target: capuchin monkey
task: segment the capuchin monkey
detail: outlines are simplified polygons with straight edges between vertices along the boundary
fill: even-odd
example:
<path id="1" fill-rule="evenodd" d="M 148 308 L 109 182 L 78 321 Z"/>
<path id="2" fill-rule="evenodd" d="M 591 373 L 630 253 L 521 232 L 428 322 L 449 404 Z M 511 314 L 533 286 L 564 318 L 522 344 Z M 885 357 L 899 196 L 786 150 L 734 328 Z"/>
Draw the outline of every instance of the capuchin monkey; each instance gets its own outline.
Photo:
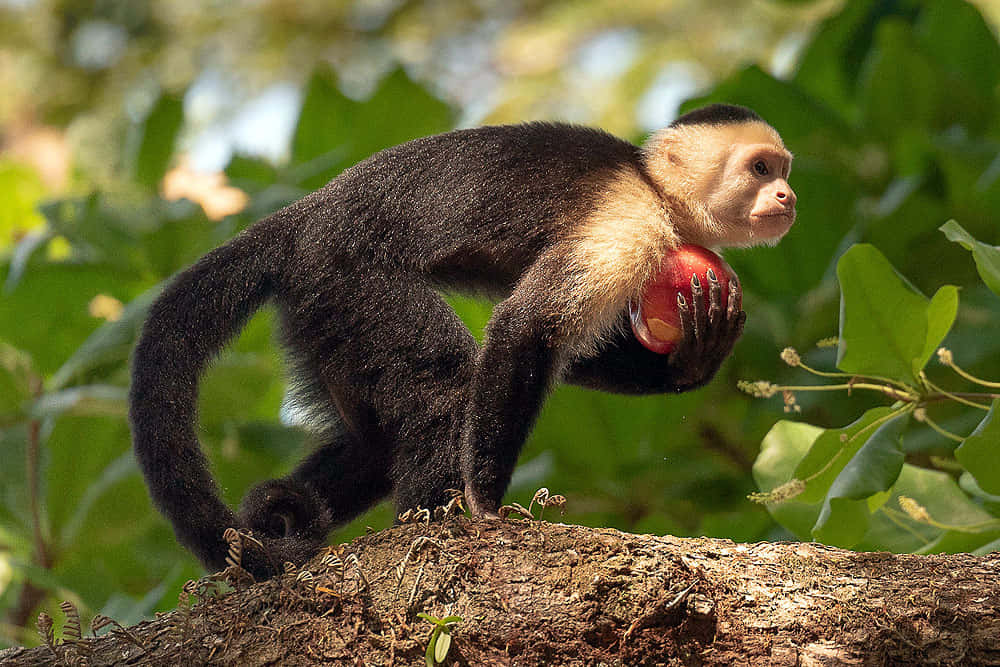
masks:
<path id="1" fill-rule="evenodd" d="M 728 302 L 721 304 L 719 284 L 710 277 L 708 308 L 697 297 L 681 308 L 684 337 L 671 354 L 657 354 L 643 347 L 629 328 L 629 304 L 656 274 L 666 253 L 686 242 L 714 248 L 776 243 L 794 222 L 796 197 L 787 182 L 792 157 L 777 132 L 748 108 L 714 104 L 681 116 L 640 148 L 599 130 L 563 124 L 535 123 L 460 130 L 415 140 L 383 151 L 349 168 L 321 189 L 260 221 L 176 276 L 153 305 L 134 354 L 130 407 L 135 452 L 156 505 L 171 521 L 179 540 L 212 570 L 226 566 L 226 528 L 251 531 L 261 548 L 244 549 L 243 566 L 260 579 L 275 575 L 285 560 L 301 564 L 325 543 L 328 532 L 390 494 L 399 510 L 445 505 L 449 489 L 461 489 L 472 515 L 495 517 L 520 452 L 548 391 L 559 381 L 625 394 L 672 393 L 698 388 L 713 376 L 743 330 L 740 287 L 732 282 Z M 236 513 L 222 502 L 195 434 L 198 381 L 206 365 L 267 301 L 276 308 L 291 368 L 293 405 L 319 440 L 318 448 L 285 478 L 265 482 L 250 490 Z M 440 292 L 468 291 L 498 298 L 480 348 Z"/>

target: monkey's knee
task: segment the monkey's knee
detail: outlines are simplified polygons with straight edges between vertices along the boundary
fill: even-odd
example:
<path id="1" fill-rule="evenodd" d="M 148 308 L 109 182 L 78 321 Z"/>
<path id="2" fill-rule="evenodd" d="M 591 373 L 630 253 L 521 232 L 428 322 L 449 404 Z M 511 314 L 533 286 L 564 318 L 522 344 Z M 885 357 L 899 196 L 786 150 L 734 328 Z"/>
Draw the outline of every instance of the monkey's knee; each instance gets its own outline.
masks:
<path id="1" fill-rule="evenodd" d="M 275 570 L 286 561 L 302 564 L 315 554 L 325 543 L 327 535 L 333 526 L 330 510 L 323 501 L 309 486 L 288 478 L 265 481 L 250 489 L 241 502 L 238 515 L 242 526 L 250 531 L 264 546 L 268 553 L 264 555 L 269 565 L 268 570 Z M 274 571 L 265 573 L 269 576 L 279 573 Z"/>

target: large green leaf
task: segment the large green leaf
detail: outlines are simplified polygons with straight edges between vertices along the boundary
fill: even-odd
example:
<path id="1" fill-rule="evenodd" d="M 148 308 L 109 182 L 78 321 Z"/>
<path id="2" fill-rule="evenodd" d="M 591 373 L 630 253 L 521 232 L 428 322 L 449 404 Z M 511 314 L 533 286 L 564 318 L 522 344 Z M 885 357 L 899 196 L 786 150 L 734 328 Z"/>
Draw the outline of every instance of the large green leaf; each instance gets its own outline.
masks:
<path id="1" fill-rule="evenodd" d="M 790 481 L 795 475 L 796 468 L 815 442 L 825 432 L 821 428 L 805 423 L 782 420 L 776 423 L 768 432 L 761 444 L 761 449 L 752 468 L 753 477 L 759 489 L 764 492 L 769 492 Z M 800 539 L 806 540 L 811 539 L 811 531 L 821 507 L 815 502 L 811 503 L 799 496 L 785 501 L 768 503 L 767 508 L 776 521 L 791 531 Z"/>
<path id="2" fill-rule="evenodd" d="M 933 519 L 947 523 L 953 521 L 957 524 L 978 523 L 989 516 L 973 504 L 947 473 L 904 464 L 897 480 L 888 494 L 890 498 L 871 511 L 868 531 L 862 540 L 852 547 L 857 550 L 884 550 L 896 552 L 910 552 L 926 548 L 945 533 L 944 529 L 909 517 L 900 506 L 899 499 L 904 496 L 913 500 L 928 511 Z"/>
<path id="3" fill-rule="evenodd" d="M 83 377 L 88 373 L 108 364 L 125 364 L 140 330 L 150 304 L 160 291 L 158 286 L 130 302 L 123 310 L 119 318 L 102 325 L 88 337 L 62 365 L 49 381 L 48 386 L 50 390 L 61 389 Z"/>
<path id="4" fill-rule="evenodd" d="M 337 77 L 333 69 L 327 66 L 318 68 L 312 75 L 307 85 L 303 103 L 291 146 L 291 159 L 293 164 L 302 164 L 307 163 L 333 150 L 349 145 L 351 141 L 352 125 L 358 104 L 340 91 Z"/>
<path id="5" fill-rule="evenodd" d="M 989 494 L 1000 495 L 1000 418 L 996 418 L 1000 411 L 1000 399 L 996 399 L 988 412 L 973 433 L 969 435 L 955 451 L 956 458 L 975 479 L 981 489 Z"/>
<path id="6" fill-rule="evenodd" d="M 1000 48 L 993 30 L 975 6 L 963 0 L 937 0 L 927 2 L 917 25 L 918 34 L 925 47 L 933 52 L 937 62 L 956 76 L 966 80 L 973 89 L 989 96 L 995 95 L 1000 78 Z M 948 48 L 940 48 L 945 43 Z"/>
<path id="7" fill-rule="evenodd" d="M 135 177 L 138 182 L 152 188 L 156 188 L 166 172 L 173 154 L 175 143 L 183 122 L 183 102 L 180 96 L 164 93 L 155 103 L 143 123 L 133 159 Z"/>
<path id="8" fill-rule="evenodd" d="M 845 118 L 853 118 L 857 82 L 872 45 L 876 29 L 881 21 L 890 16 L 913 16 L 916 3 L 904 1 L 884 2 L 873 0 L 849 0 L 841 10 L 823 21 L 801 55 L 794 82 L 840 113 Z"/>
<path id="9" fill-rule="evenodd" d="M 945 285 L 930 302 L 909 284 L 877 249 L 867 244 L 859 244 L 848 250 L 838 262 L 837 273 L 841 288 L 840 333 L 837 366 L 845 372 L 862 375 L 885 376 L 912 384 L 918 383 L 918 374 L 949 330 L 957 313 L 957 288 Z"/>
<path id="10" fill-rule="evenodd" d="M 956 221 L 950 220 L 939 228 L 949 240 L 957 243 L 967 250 L 971 250 L 979 274 L 983 281 L 994 294 L 1000 295 L 1000 246 L 994 246 L 983 243 L 974 238 Z"/>
<path id="11" fill-rule="evenodd" d="M 450 129 L 454 119 L 450 107 L 413 81 L 399 68 L 382 79 L 371 97 L 364 101 L 351 100 L 340 92 L 336 76 L 331 68 L 320 68 L 313 75 L 308 84 L 304 102 L 292 143 L 292 168 L 288 171 L 294 182 L 309 189 L 318 188 L 343 169 L 385 148 L 422 136 Z"/>
<path id="12" fill-rule="evenodd" d="M 820 502 L 826 499 L 831 487 L 840 474 L 866 442 L 869 437 L 865 435 L 877 429 L 876 422 L 886 419 L 894 411 L 887 407 L 880 407 L 866 411 L 863 416 L 844 428 L 824 430 L 816 439 L 809 450 L 796 467 L 794 475 L 797 479 L 809 480 L 800 498 L 803 502 Z"/>
<path id="13" fill-rule="evenodd" d="M 54 371 L 75 351 L 80 342 L 96 328 L 100 321 L 89 314 L 88 303 L 99 294 L 119 294 L 124 284 L 118 274 L 108 266 L 45 262 L 33 267 L 23 275 L 16 288 L 0 297 L 0 340 L 6 340 L 16 347 L 30 354 L 37 369 L 43 375 Z"/>
<path id="14" fill-rule="evenodd" d="M 901 414 L 881 424 L 841 471 L 831 485 L 818 518 L 812 532 L 815 539 L 833 545 L 849 547 L 860 541 L 868 530 L 870 503 L 881 504 L 884 498 L 869 499 L 887 490 L 896 482 L 903 465 L 902 434 L 908 422 L 908 414 Z"/>

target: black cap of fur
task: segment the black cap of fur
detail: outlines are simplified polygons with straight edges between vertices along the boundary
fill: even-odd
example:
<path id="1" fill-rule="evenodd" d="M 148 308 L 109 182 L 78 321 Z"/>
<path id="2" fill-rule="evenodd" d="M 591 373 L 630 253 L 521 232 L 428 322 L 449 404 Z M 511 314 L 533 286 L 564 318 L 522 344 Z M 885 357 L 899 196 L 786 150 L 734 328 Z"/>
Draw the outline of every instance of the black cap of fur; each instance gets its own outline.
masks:
<path id="1" fill-rule="evenodd" d="M 671 123 L 669 127 L 676 127 L 684 125 L 715 125 L 736 124 L 750 122 L 763 122 L 762 118 L 754 111 L 745 107 L 726 104 L 713 104 L 693 110 L 679 117 Z"/>

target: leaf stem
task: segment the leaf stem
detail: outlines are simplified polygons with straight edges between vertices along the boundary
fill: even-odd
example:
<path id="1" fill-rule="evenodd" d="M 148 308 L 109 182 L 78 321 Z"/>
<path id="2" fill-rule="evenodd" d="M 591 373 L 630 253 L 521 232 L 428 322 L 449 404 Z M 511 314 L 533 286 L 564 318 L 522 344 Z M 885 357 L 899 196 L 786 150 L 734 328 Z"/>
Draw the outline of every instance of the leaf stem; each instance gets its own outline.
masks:
<path id="1" fill-rule="evenodd" d="M 962 404 L 985 411 L 989 411 L 990 407 L 968 399 L 963 395 L 952 393 L 940 387 L 928 379 L 924 371 L 920 371 L 920 376 L 926 386 L 938 394 Z"/>
<path id="2" fill-rule="evenodd" d="M 798 365 L 808 372 L 821 377 L 834 378 L 849 378 L 860 377 L 864 379 L 882 383 L 885 385 L 891 385 L 906 392 L 911 392 L 912 388 L 904 383 L 887 377 L 866 375 L 862 376 L 849 374 L 850 373 L 821 371 L 811 367 L 806 364 L 799 359 Z"/>
<path id="3" fill-rule="evenodd" d="M 918 401 L 920 397 L 904 384 L 905 389 L 901 390 L 886 384 L 880 384 L 868 382 L 849 382 L 840 384 L 828 385 L 811 385 L 791 386 L 781 385 L 776 387 L 778 391 L 786 390 L 795 391 L 828 391 L 862 389 L 880 392 L 893 399 L 909 403 Z M 842 377 L 856 377 L 848 375 L 838 374 Z"/>
<path id="4" fill-rule="evenodd" d="M 807 483 L 825 473 L 841 455 L 846 449 L 847 444 L 873 428 L 877 428 L 888 421 L 908 412 L 912 412 L 917 407 L 913 404 L 908 404 L 900 408 L 892 411 L 860 429 L 858 432 L 846 439 L 838 450 L 823 467 L 801 481 Z"/>
<path id="5" fill-rule="evenodd" d="M 933 430 L 942 436 L 953 441 L 960 443 L 964 441 L 964 438 L 947 430 L 940 426 L 925 413 L 923 413 L 921 420 L 929 426 Z"/>

